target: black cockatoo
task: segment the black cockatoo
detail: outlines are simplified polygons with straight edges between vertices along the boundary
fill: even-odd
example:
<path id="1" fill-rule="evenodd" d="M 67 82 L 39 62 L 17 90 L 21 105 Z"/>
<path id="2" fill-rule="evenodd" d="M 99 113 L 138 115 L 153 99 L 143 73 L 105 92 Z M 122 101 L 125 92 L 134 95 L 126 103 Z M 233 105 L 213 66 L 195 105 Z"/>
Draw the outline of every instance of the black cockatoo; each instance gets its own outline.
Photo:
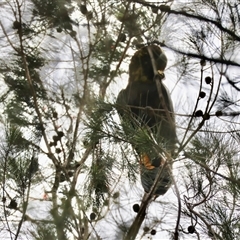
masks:
<path id="1" fill-rule="evenodd" d="M 176 133 L 174 116 L 172 102 L 168 91 L 160 79 L 155 81 L 156 78 L 152 63 L 154 60 L 155 68 L 161 74 L 162 74 L 167 64 L 167 58 L 161 48 L 156 45 L 150 45 L 142 48 L 135 53 L 132 58 L 129 67 L 129 81 L 127 87 L 120 92 L 117 98 L 117 108 L 123 122 L 124 121 L 128 121 L 137 132 L 139 128 L 146 129 L 153 136 L 159 146 L 171 156 L 174 151 L 176 140 Z M 145 192 L 149 192 L 153 184 L 159 170 L 163 166 L 164 162 L 160 155 L 156 152 L 156 148 L 152 147 L 145 148 L 140 145 L 142 144 L 131 142 L 133 146 L 140 158 L 140 163 L 141 181 Z M 171 172 L 171 165 L 168 163 L 168 167 L 164 168 L 163 170 L 156 189 L 153 195 L 164 195 L 171 185 L 172 181 Z M 161 85 L 161 95 L 159 92 L 156 81 L 159 81 Z M 150 48 L 152 57 L 150 57 L 148 48 Z"/>

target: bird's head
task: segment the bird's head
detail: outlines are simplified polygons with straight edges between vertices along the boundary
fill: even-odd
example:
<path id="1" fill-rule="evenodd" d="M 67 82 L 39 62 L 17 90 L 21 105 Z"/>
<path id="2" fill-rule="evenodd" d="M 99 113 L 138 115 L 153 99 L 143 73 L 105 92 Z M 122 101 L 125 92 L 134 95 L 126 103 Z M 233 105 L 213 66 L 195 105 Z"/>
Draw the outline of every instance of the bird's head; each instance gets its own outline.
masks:
<path id="1" fill-rule="evenodd" d="M 167 63 L 167 58 L 161 48 L 156 45 L 152 45 L 148 46 L 145 46 L 137 51 L 133 56 L 130 63 L 129 68 L 129 82 L 139 81 L 142 82 L 150 82 L 154 81 L 154 72 L 151 59 L 149 55 L 148 48 L 149 47 L 150 47 L 154 58 L 156 67 L 159 72 L 163 72 L 166 67 Z"/>

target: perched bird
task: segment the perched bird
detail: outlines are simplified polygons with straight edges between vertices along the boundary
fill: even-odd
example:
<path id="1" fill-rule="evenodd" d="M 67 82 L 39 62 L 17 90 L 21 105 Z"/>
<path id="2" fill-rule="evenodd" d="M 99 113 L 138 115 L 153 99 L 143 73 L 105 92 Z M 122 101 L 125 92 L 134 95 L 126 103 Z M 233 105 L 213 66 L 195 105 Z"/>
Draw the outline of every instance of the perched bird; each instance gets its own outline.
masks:
<path id="1" fill-rule="evenodd" d="M 140 129 L 147 129 L 147 132 L 151 134 L 160 148 L 165 150 L 160 153 L 167 152 L 170 156 L 174 152 L 176 141 L 176 132 L 173 106 L 170 95 L 166 87 L 161 80 L 156 80 L 153 64 L 153 61 L 158 73 L 163 74 L 165 68 L 167 64 L 167 58 L 161 48 L 156 45 L 152 45 L 148 46 L 145 46 L 136 52 L 132 58 L 129 67 L 129 81 L 126 89 L 121 90 L 117 98 L 117 109 L 122 120 L 132 125 L 136 132 Z M 164 167 L 164 162 L 161 156 L 156 150 L 154 146 L 148 146 L 146 147 L 140 143 L 131 142 L 133 146 L 140 158 L 140 163 L 141 181 L 145 192 L 149 192 L 160 169 Z M 154 194 L 157 195 L 164 195 L 171 185 L 172 181 L 171 172 L 171 165 L 168 163 L 166 169 L 163 169 Z M 129 132 L 123 124 L 123 129 L 127 135 Z M 160 81 L 160 94 L 156 81 Z M 152 53 L 152 58 L 150 57 L 148 47 Z"/>

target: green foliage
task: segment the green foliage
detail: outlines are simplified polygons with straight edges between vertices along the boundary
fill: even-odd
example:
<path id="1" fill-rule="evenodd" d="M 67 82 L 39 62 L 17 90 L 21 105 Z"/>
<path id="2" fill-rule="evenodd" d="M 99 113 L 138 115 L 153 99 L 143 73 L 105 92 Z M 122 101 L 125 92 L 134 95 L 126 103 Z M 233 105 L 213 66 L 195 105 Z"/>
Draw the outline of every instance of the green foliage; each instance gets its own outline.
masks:
<path id="1" fill-rule="evenodd" d="M 203 221 L 207 221 L 209 225 L 207 226 L 208 232 L 212 232 L 213 236 L 217 237 L 217 239 L 235 239 L 239 232 L 238 221 L 233 209 L 236 201 L 238 201 L 239 186 L 238 181 L 239 166 L 237 156 L 238 152 L 236 144 L 228 135 L 218 133 L 218 134 L 207 131 L 203 134 L 199 133 L 192 142 L 191 148 L 186 152 L 186 156 L 192 159 L 194 161 L 186 163 L 187 173 L 190 181 L 186 181 L 187 195 L 186 202 L 194 201 L 191 208 L 189 205 L 189 210 L 193 216 L 198 217 Z M 223 175 L 227 177 L 227 182 L 220 178 Z"/>
<path id="2" fill-rule="evenodd" d="M 31 142 L 24 137 L 21 128 L 15 125 L 9 124 L 6 130 L 5 137 L 5 143 L 3 149 L 5 152 L 5 159 L 1 163 L 2 168 L 1 169 L 1 176 L 4 176 L 4 178 L 13 180 L 17 187 L 19 188 L 15 190 L 21 195 L 23 194 L 31 182 L 31 180 L 34 175 L 38 170 L 38 159 L 32 155 L 30 151 L 26 151 L 26 149 L 31 149 Z"/>
<path id="3" fill-rule="evenodd" d="M 64 29 L 68 30 L 72 30 L 72 23 L 74 23 L 71 19 L 70 17 L 71 13 L 71 9 L 69 8 L 71 1 L 59 0 L 34 0 L 32 1 L 35 6 L 35 10 L 34 8 L 33 13 L 36 17 L 36 15 L 40 17 L 40 20 L 45 21 L 47 22 L 49 27 L 52 28 L 62 27 Z"/>
<path id="4" fill-rule="evenodd" d="M 13 152 L 18 152 L 23 149 L 27 147 L 29 143 L 27 141 L 23 136 L 23 134 L 21 130 L 18 126 L 13 124 L 9 124 L 6 129 L 6 134 L 5 132 L 6 138 L 6 146 Z"/>
<path id="5" fill-rule="evenodd" d="M 55 230 L 54 229 L 54 225 L 50 224 L 38 224 L 37 227 L 37 233 L 38 234 L 34 233 L 35 237 L 36 240 L 48 239 L 52 239 L 53 240 L 57 239 Z"/>
<path id="6" fill-rule="evenodd" d="M 29 54 L 25 54 L 27 65 L 26 67 L 23 59 L 22 54 L 19 54 L 14 66 L 11 70 L 13 71 L 7 73 L 4 80 L 8 87 L 11 92 L 14 92 L 16 98 L 16 102 L 25 102 L 29 108 L 33 106 L 32 102 L 31 95 L 35 94 L 39 98 L 46 98 L 46 92 L 42 86 L 42 82 L 39 75 L 38 69 L 42 67 L 45 63 L 45 60 L 40 56 L 39 52 L 34 49 L 30 48 L 29 50 Z M 30 75 L 33 87 L 30 84 L 27 75 L 28 70 Z M 32 88 L 34 88 L 34 94 Z"/>
<path id="7" fill-rule="evenodd" d="M 111 175 L 114 159 L 112 159 L 108 156 L 103 154 L 104 153 L 100 153 L 100 156 L 96 156 L 96 159 L 93 160 L 89 174 L 89 179 L 88 190 L 90 195 L 95 194 L 95 196 L 93 201 L 94 205 L 98 208 L 103 204 L 105 199 L 104 195 L 109 192 Z"/>

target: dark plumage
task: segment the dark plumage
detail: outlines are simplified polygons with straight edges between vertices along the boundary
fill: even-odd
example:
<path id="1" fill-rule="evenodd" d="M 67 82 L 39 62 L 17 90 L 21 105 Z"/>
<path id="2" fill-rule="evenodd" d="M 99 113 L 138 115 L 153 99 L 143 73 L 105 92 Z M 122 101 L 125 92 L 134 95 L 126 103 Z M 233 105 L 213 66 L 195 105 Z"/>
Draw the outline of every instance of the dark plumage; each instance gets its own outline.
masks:
<path id="1" fill-rule="evenodd" d="M 154 77 L 154 73 L 150 57 L 148 51 L 148 47 L 143 47 L 135 53 L 131 60 L 129 67 L 129 83 L 134 82 L 143 82 L 145 83 L 150 82 L 148 83 L 153 82 Z M 154 58 L 157 70 L 162 71 L 166 68 L 167 62 L 167 58 L 163 51 L 162 52 L 161 48 L 155 45 L 151 45 L 150 47 L 152 51 Z"/>
<path id="2" fill-rule="evenodd" d="M 149 57 L 148 47 L 144 47 L 137 51 L 132 58 L 129 67 L 129 82 L 126 88 L 120 92 L 117 98 L 118 112 L 121 116 L 123 121 L 130 121 L 135 129 L 139 127 L 148 128 L 161 148 L 162 148 L 170 154 L 174 151 L 176 140 L 176 132 L 172 102 L 168 91 L 164 84 L 160 81 L 162 93 L 161 92 L 162 98 L 159 94 L 154 76 L 155 76 L 150 56 Z M 151 148 L 142 150 L 141 145 L 132 143 L 140 158 L 141 179 L 143 187 L 146 192 L 149 192 L 159 170 L 162 167 L 163 161 L 158 155 L 155 149 Z M 167 65 L 167 59 L 161 48 L 155 45 L 150 46 L 152 52 L 157 70 L 162 73 Z M 171 184 L 171 168 L 169 167 L 163 170 L 164 173 L 161 177 L 157 188 L 154 194 L 161 195 L 167 191 Z M 164 98 L 164 102 L 160 100 Z"/>

